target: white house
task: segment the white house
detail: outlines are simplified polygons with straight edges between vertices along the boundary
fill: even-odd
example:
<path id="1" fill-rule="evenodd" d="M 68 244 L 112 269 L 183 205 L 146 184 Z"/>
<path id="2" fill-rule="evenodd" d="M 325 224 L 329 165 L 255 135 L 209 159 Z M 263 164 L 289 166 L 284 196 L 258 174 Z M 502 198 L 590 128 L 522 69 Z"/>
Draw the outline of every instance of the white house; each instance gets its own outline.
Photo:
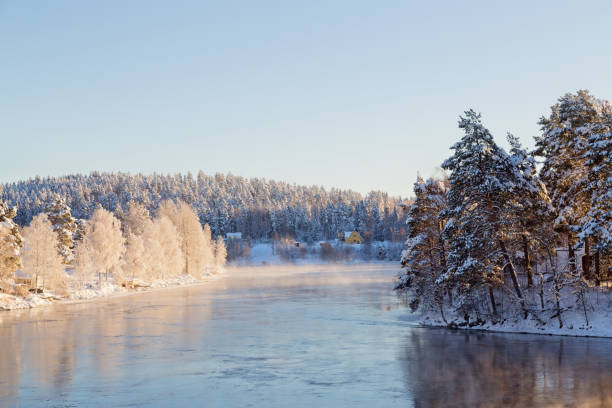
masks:
<path id="1" fill-rule="evenodd" d="M 242 239 L 242 233 L 240 232 L 235 232 L 233 233 L 226 233 L 226 240 L 230 240 L 235 239 L 239 240 Z"/>

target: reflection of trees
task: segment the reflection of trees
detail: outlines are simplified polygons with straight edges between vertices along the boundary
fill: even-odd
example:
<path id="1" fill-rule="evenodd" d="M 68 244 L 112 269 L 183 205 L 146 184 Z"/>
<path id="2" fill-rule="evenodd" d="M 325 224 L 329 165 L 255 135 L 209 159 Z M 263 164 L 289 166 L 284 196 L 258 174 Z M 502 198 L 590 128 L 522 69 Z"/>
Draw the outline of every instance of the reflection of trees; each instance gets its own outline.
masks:
<path id="1" fill-rule="evenodd" d="M 401 356 L 407 388 L 412 395 L 416 407 L 500 407 L 561 406 L 606 407 L 612 406 L 612 355 L 610 351 L 611 340 L 599 339 L 457 332 L 442 330 L 414 329 L 406 339 Z"/>
<path id="2" fill-rule="evenodd" d="M 204 287 L 193 287 L 152 294 L 69 305 L 63 305 L 9 312 L 0 317 L 0 407 L 16 405 L 20 402 L 24 403 L 31 398 L 64 398 L 76 389 L 104 390 L 135 379 L 135 371 L 141 376 L 147 374 L 151 360 L 163 355 L 165 359 L 176 357 L 184 350 L 201 347 L 202 323 L 211 318 L 211 300 L 209 295 L 202 296 Z"/>
<path id="3" fill-rule="evenodd" d="M 23 346 L 20 342 L 16 341 L 19 337 L 18 329 L 12 323 L 9 319 L 0 319 L 0 402 L 5 401 L 7 404 L 18 396 L 18 391 L 19 383 L 22 371 L 23 357 Z"/>

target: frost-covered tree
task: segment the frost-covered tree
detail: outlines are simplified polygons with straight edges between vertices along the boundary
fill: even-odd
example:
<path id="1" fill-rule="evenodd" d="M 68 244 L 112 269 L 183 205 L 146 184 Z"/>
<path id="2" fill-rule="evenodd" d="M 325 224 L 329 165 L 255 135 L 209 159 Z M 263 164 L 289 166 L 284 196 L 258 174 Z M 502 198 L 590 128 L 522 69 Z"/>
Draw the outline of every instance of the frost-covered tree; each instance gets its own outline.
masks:
<path id="1" fill-rule="evenodd" d="M 47 288 L 57 292 L 61 292 L 65 293 L 67 290 L 67 277 L 63 262 L 64 258 L 57 252 L 57 235 L 53 228 L 53 226 L 46 214 L 39 214 L 33 218 L 29 226 L 25 227 L 23 231 L 24 240 L 25 244 L 23 250 L 23 272 L 33 278 L 35 287 L 41 286 L 43 290 Z"/>
<path id="2" fill-rule="evenodd" d="M 130 230 L 132 234 L 142 235 L 146 224 L 150 219 L 151 217 L 149 212 L 143 204 L 138 204 L 132 200 L 128 202 L 126 211 L 122 212 L 118 217 L 121 221 L 122 227 L 124 231 Z"/>
<path id="3" fill-rule="evenodd" d="M 144 241 L 142 234 L 140 235 L 134 233 L 128 228 L 126 235 L 126 249 L 122 266 L 122 271 L 125 277 L 131 279 L 142 278 L 146 278 L 146 265 Z M 142 231 L 144 233 L 144 223 Z"/>
<path id="4" fill-rule="evenodd" d="M 593 242 L 593 248 L 595 252 L 595 279 L 599 285 L 601 274 L 601 257 L 608 257 L 612 252 L 612 113 L 605 112 L 601 121 L 590 126 L 589 135 L 587 142 L 586 165 L 588 173 L 584 189 L 589 198 L 590 206 L 586 214 L 580 221 L 577 230 L 579 243 L 588 243 L 590 238 Z M 608 268 L 612 268 L 612 264 L 608 264 Z"/>
<path id="5" fill-rule="evenodd" d="M 21 263 L 20 252 L 23 245 L 22 237 L 20 233 L 19 228 L 13 221 L 17 213 L 16 207 L 9 207 L 5 202 L 0 202 L 0 282 L 7 282 L 13 280 L 15 272 L 21 267 Z"/>
<path id="6" fill-rule="evenodd" d="M 223 238 L 220 236 L 218 236 L 215 245 L 215 252 L 214 256 L 215 262 L 215 269 L 218 274 L 223 268 L 226 262 L 227 254 L 226 246 Z"/>
<path id="7" fill-rule="evenodd" d="M 373 192 L 364 197 L 353 191 L 336 189 L 326 190 L 317 186 L 301 186 L 271 180 L 249 179 L 228 174 L 205 175 L 202 171 L 195 177 L 191 175 L 152 175 L 92 172 L 88 175 L 72 175 L 61 177 L 32 178 L 26 181 L 5 184 L 0 194 L 0 199 L 19 207 L 15 222 L 25 226 L 33 216 L 45 210 L 45 203 L 57 194 L 70 204 L 73 216 L 82 219 L 89 219 L 97 205 L 114 212 L 123 222 L 132 202 L 138 203 L 151 213 L 155 213 L 163 200 L 182 200 L 190 204 L 197 213 L 201 224 L 210 224 L 214 238 L 229 232 L 241 232 L 252 239 L 269 239 L 275 236 L 289 236 L 300 240 L 333 239 L 339 231 L 346 231 L 355 227 L 373 229 L 373 239 L 391 239 L 391 231 L 399 231 L 403 223 L 401 198 L 388 196 L 380 192 Z M 130 226 L 136 234 L 140 231 Z"/>
<path id="8" fill-rule="evenodd" d="M 76 228 L 75 232 L 73 236 L 73 239 L 75 246 L 82 241 L 86 234 L 87 227 L 86 220 L 82 219 L 76 219 L 75 222 Z"/>
<path id="9" fill-rule="evenodd" d="M 439 278 L 439 282 L 448 281 L 454 282 L 469 301 L 471 295 L 482 288 L 487 288 L 493 313 L 497 314 L 493 288 L 503 284 L 502 271 L 506 272 L 511 278 L 516 295 L 524 309 L 523 298 L 514 266 L 507 247 L 508 234 L 514 222 L 510 206 L 512 202 L 515 185 L 513 170 L 508 154 L 495 143 L 491 134 L 481 121 L 481 115 L 470 109 L 460 118 L 459 126 L 465 133 L 461 140 L 452 147 L 454 154 L 442 164 L 443 168 L 451 172 L 448 197 L 447 223 L 444 229 L 445 238 L 451 243 L 446 261 L 447 271 Z"/>
<path id="10" fill-rule="evenodd" d="M 108 275 L 114 268 L 119 267 L 125 250 L 124 244 L 125 240 L 122 234 L 119 220 L 113 216 L 113 214 L 102 208 L 97 208 L 87 223 L 87 229 L 86 234 L 82 242 L 83 250 L 87 252 L 81 255 L 84 259 L 88 259 L 98 272 L 98 279 L 101 284 L 102 280 L 103 272 L 107 281 Z"/>
<path id="11" fill-rule="evenodd" d="M 156 219 L 154 223 L 157 234 L 157 239 L 161 250 L 156 267 L 160 274 L 155 277 L 161 279 L 165 279 L 178 276 L 184 271 L 185 260 L 184 253 L 181 249 L 181 236 L 172 221 L 164 215 Z"/>
<path id="12" fill-rule="evenodd" d="M 77 226 L 74 218 L 72 217 L 70 207 L 66 204 L 65 199 L 58 195 L 57 194 L 45 209 L 48 218 L 52 225 L 53 230 L 57 236 L 57 249 L 62 258 L 64 264 L 68 265 L 71 264 L 74 259 L 73 249 L 74 247 L 74 242 L 73 237 L 77 229 Z"/>
<path id="13" fill-rule="evenodd" d="M 551 238 L 541 234 L 549 234 L 553 216 L 553 211 L 548 193 L 545 186 L 538 176 L 535 160 L 521 145 L 518 139 L 509 133 L 507 138 L 511 148 L 508 158 L 509 181 L 512 188 L 511 194 L 508 195 L 510 216 L 514 218 L 514 222 L 509 223 L 511 229 L 508 237 L 515 252 L 522 252 L 523 270 L 527 276 L 528 287 L 534 285 L 532 265 L 538 261 L 533 259 L 533 254 L 540 251 L 536 250 Z"/>
<path id="14" fill-rule="evenodd" d="M 438 308 L 443 315 L 443 300 L 446 287 L 442 282 L 438 282 L 438 278 L 446 271 L 446 244 L 442 234 L 445 223 L 442 213 L 446 208 L 446 193 L 448 189 L 448 180 L 441 180 L 429 179 L 425 182 L 419 177 L 414 185 L 414 192 L 416 197 L 408 209 L 407 223 L 407 236 L 406 247 L 402 253 L 401 261 L 404 271 L 400 276 L 396 286 L 396 290 L 409 291 L 413 294 L 411 304 L 413 310 L 419 308 L 426 309 Z"/>
<path id="15" fill-rule="evenodd" d="M 558 99 L 558 103 L 552 106 L 550 116 L 540 118 L 542 135 L 536 138 L 536 155 L 544 158 L 540 176 L 546 185 L 556 212 L 555 227 L 559 231 L 567 234 L 569 256 L 571 268 L 575 271 L 575 231 L 580 228 L 579 224 L 589 210 L 590 204 L 590 197 L 585 187 L 588 183 L 589 172 L 586 163 L 588 159 L 589 140 L 612 111 L 608 102 L 595 98 L 585 90 L 580 90 L 576 94 L 568 93 Z M 584 274 L 589 275 L 589 238 L 583 234 L 587 261 L 587 269 Z"/>
<path id="16" fill-rule="evenodd" d="M 203 230 L 198 217 L 194 210 L 189 205 L 184 202 L 180 202 L 176 204 L 170 201 L 165 201 L 160 207 L 159 214 L 166 217 L 172 221 L 180 237 L 179 240 L 184 259 L 184 268 L 183 273 L 192 275 L 197 278 L 201 278 L 207 271 L 208 267 L 214 265 L 214 251 L 211 240 L 210 228 L 206 227 L 206 232 Z"/>
<path id="17" fill-rule="evenodd" d="M 85 240 L 83 234 L 83 239 L 77 242 L 74 252 L 75 256 L 73 273 L 71 274 L 80 287 L 84 286 L 94 279 L 99 270 L 96 265 L 95 252 L 92 248 L 90 240 Z M 86 232 L 87 224 L 83 223 L 83 228 Z M 100 275 L 98 275 L 99 279 Z"/>

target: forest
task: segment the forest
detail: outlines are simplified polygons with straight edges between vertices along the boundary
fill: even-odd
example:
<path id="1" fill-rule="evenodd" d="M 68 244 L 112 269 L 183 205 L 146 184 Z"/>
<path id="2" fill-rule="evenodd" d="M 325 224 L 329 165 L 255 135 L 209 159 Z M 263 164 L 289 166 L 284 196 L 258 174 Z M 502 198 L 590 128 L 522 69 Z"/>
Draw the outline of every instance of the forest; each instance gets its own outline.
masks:
<path id="1" fill-rule="evenodd" d="M 64 199 L 57 194 L 42 212 L 33 217 L 27 226 L 21 228 L 13 221 L 17 213 L 15 207 L 10 207 L 5 203 L 0 203 L 0 289 L 2 293 L 23 298 L 38 295 L 59 299 L 93 297 L 89 292 L 96 290 L 104 292 L 115 291 L 122 287 L 132 289 L 166 284 L 169 280 L 188 279 L 196 281 L 221 272 L 226 260 L 226 250 L 224 240 L 219 236 L 215 241 L 207 224 L 202 226 L 193 208 L 184 202 L 163 201 L 153 217 L 143 205 L 130 203 L 119 218 L 99 205 L 87 220 L 75 219 Z M 10 308 L 13 298 L 3 298 L 6 304 L 0 306 Z"/>
<path id="2" fill-rule="evenodd" d="M 256 178 L 248 179 L 230 174 L 207 175 L 200 171 L 195 178 L 192 173 L 169 175 L 132 175 L 125 173 L 104 173 L 94 172 L 88 175 L 70 175 L 62 177 L 37 177 L 0 186 L 0 200 L 18 208 L 14 221 L 23 227 L 36 215 L 42 212 L 55 196 L 62 198 L 72 211 L 72 215 L 78 219 L 89 219 L 98 205 L 120 217 L 131 202 L 141 204 L 150 212 L 155 212 L 164 200 L 180 200 L 190 205 L 196 212 L 202 225 L 208 224 L 214 237 L 223 236 L 229 232 L 241 232 L 243 236 L 255 240 L 279 239 L 287 237 L 309 242 L 336 238 L 340 232 L 356 230 L 368 241 L 404 240 L 404 201 L 380 191 L 373 191 L 364 196 L 351 190 L 327 189 L 316 186 L 304 186 Z"/>
<path id="3" fill-rule="evenodd" d="M 407 209 L 407 241 L 401 260 L 403 270 L 395 288 L 405 296 L 413 310 L 436 315 L 446 324 L 475 327 L 485 324 L 504 325 L 511 321 L 528 321 L 542 327 L 554 322 L 561 328 L 575 324 L 578 316 L 582 328 L 590 328 L 594 317 L 604 315 L 610 307 L 608 283 L 612 275 L 612 108 L 608 101 L 597 98 L 582 90 L 561 97 L 539 121 L 541 134 L 535 137 L 535 150 L 527 151 L 515 136 L 508 134 L 509 152 L 499 146 L 483 123 L 481 115 L 470 109 L 458 120 L 463 136 L 452 148 L 452 155 L 441 164 L 450 176 L 442 179 L 417 180 L 414 186 L 415 201 Z"/>

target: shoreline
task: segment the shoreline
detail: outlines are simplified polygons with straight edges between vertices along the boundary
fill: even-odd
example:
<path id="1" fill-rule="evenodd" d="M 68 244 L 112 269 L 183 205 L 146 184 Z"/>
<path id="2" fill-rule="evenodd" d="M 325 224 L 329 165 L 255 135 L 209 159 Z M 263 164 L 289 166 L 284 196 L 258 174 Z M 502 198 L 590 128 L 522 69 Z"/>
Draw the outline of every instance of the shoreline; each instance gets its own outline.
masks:
<path id="1" fill-rule="evenodd" d="M 108 288 L 111 287 L 119 290 L 113 291 L 109 293 L 80 298 L 65 298 L 54 300 L 49 300 L 40 296 L 33 294 L 25 298 L 21 298 L 14 295 L 0 294 L 0 313 L 15 311 L 20 311 L 44 307 L 48 307 L 58 305 L 68 305 L 95 302 L 108 299 L 113 299 L 148 293 L 152 293 L 160 291 L 180 288 L 193 287 L 211 283 L 218 280 L 225 275 L 221 272 L 220 274 L 212 275 L 202 280 L 196 280 L 186 283 L 165 281 L 163 285 L 152 287 L 148 287 L 141 290 L 131 290 L 115 285 L 108 285 L 104 287 Z M 14 306 L 2 304 L 2 299 L 8 297 L 17 302 Z M 100 291 L 103 288 L 93 288 L 85 290 Z"/>
<path id="2" fill-rule="evenodd" d="M 421 327 L 437 329 L 445 329 L 455 331 L 467 331 L 485 333 L 522 334 L 549 336 L 578 337 L 599 338 L 612 338 L 612 329 L 602 325 L 596 328 L 592 325 L 588 328 L 568 328 L 565 326 L 562 328 L 544 328 L 540 329 L 521 326 L 517 327 L 513 326 L 493 325 L 486 323 L 480 327 L 454 326 L 450 326 L 451 323 L 444 323 L 443 321 L 436 319 L 432 321 L 428 321 L 421 319 L 415 324 Z M 598 316 L 602 319 L 608 320 L 607 316 Z"/>

